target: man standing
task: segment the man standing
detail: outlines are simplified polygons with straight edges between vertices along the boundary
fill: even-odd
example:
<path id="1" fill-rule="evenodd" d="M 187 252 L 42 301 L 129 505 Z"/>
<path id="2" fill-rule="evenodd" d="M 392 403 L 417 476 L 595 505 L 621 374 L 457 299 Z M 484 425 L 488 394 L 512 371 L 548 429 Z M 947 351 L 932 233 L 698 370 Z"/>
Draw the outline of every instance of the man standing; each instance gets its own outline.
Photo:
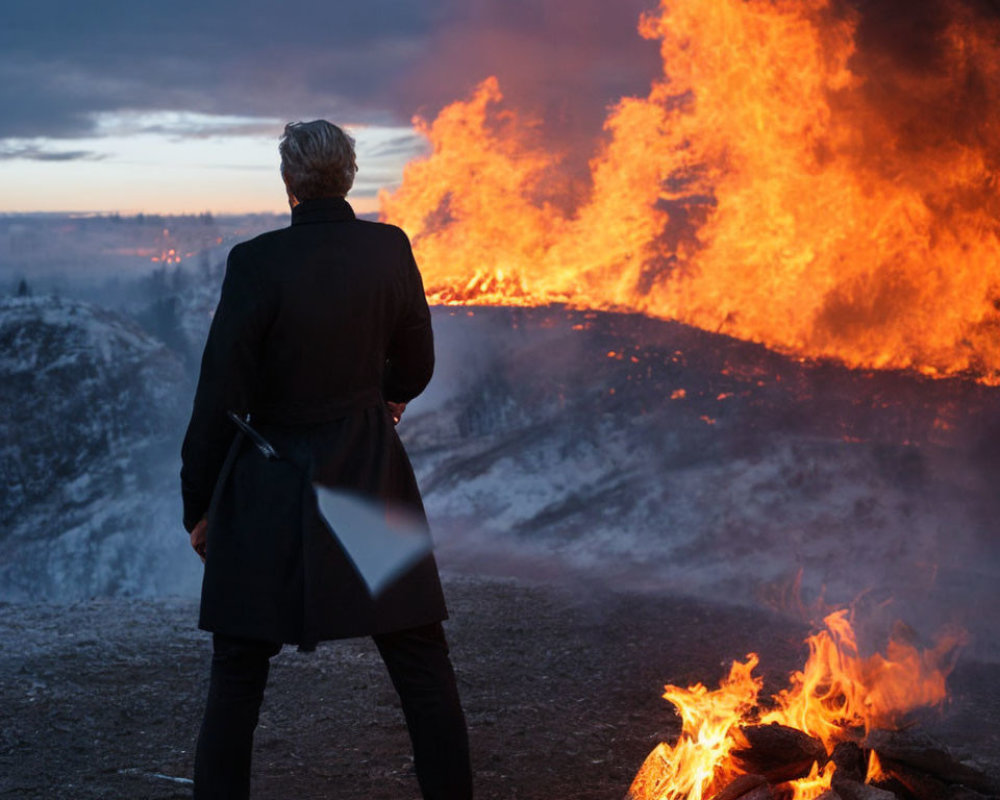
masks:
<path id="1" fill-rule="evenodd" d="M 195 798 L 248 798 L 252 740 L 271 659 L 286 642 L 310 651 L 321 640 L 372 634 L 399 696 L 412 742 L 419 786 L 427 800 L 467 800 L 473 796 L 466 730 L 441 622 L 447 615 L 433 555 L 429 555 L 374 598 L 318 514 L 313 483 L 353 492 L 423 517 L 423 507 L 412 469 L 394 427 L 405 405 L 429 383 L 434 361 L 430 313 L 406 234 L 396 227 L 358 220 L 344 198 L 357 173 L 353 140 L 335 125 L 319 120 L 287 125 L 279 146 L 282 173 L 292 211 L 291 225 L 233 247 L 205 350 L 192 415 L 182 449 L 184 524 L 205 564 L 199 627 L 213 632 L 213 658 L 207 706 L 196 750 Z M 267 459 L 226 416 L 231 411 L 250 422 L 274 447 L 280 458 Z"/>

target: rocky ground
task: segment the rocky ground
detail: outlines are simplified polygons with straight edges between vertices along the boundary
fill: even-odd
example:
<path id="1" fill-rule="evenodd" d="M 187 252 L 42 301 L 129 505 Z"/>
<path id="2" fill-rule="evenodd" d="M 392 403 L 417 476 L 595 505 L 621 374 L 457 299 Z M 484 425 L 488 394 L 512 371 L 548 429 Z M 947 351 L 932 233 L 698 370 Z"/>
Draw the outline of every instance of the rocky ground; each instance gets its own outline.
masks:
<path id="1" fill-rule="evenodd" d="M 662 683 L 717 682 L 732 659 L 760 651 L 766 691 L 775 692 L 804 657 L 804 626 L 769 612 L 647 593 L 611 592 L 592 584 L 553 586 L 484 578 L 452 577 L 447 584 L 453 618 L 447 626 L 470 728 L 479 800 L 592 800 L 621 798 L 646 754 L 659 740 L 672 738 L 680 727 L 669 705 L 660 698 Z M 176 798 L 189 797 L 193 745 L 206 688 L 210 647 L 208 636 L 195 630 L 196 606 L 191 600 L 134 601 L 120 598 L 89 601 L 68 606 L 7 604 L 0 606 L 0 797 L 22 800 Z M 392 689 L 370 640 L 325 644 L 313 655 L 286 649 L 274 661 L 256 742 L 253 797 L 259 800 L 324 798 L 406 800 L 418 798 L 405 728 Z M 1000 757 L 1000 664 L 961 660 L 951 680 L 952 698 L 943 714 L 921 721 L 932 733 L 968 751 L 996 770 Z"/>

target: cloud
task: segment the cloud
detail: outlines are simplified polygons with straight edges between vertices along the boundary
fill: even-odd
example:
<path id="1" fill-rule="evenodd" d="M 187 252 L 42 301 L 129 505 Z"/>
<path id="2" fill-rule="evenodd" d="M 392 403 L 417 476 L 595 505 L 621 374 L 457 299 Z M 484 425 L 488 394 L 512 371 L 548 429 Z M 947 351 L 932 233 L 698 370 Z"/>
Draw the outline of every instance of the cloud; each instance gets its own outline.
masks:
<path id="1" fill-rule="evenodd" d="M 368 155 L 374 158 L 389 158 L 403 154 L 406 155 L 413 155 L 415 151 L 421 150 L 423 146 L 423 142 L 412 133 L 407 133 L 406 135 L 396 136 L 388 140 L 377 143 L 372 149 Z"/>
<path id="2" fill-rule="evenodd" d="M 258 136 L 262 134 L 274 134 L 283 128 L 284 120 L 276 117 L 260 117 L 229 115 L 215 115 L 185 111 L 123 111 L 119 112 L 106 112 L 93 115 L 94 133 L 100 136 L 125 136 L 143 134 L 159 134 L 172 137 L 205 138 L 220 136 Z"/>
<path id="3" fill-rule="evenodd" d="M 414 4 L 405 0 L 369 0 L 360 4 L 330 3 L 325 0 L 300 0 L 292 8 L 273 0 L 203 2 L 199 0 L 177 0 L 166 5 L 103 0 L 84 3 L 68 0 L 47 4 L 14 0 L 5 4 L 0 47 L 0 137 L 86 137 L 96 132 L 96 120 L 105 113 L 174 110 L 218 116 L 282 117 L 327 116 L 343 120 L 379 123 L 398 121 L 396 112 L 384 108 L 375 96 L 379 87 L 411 68 L 411 63 L 423 53 L 422 43 L 434 25 L 436 0 Z"/>
<path id="4" fill-rule="evenodd" d="M 151 131 L 150 115 L 176 113 L 180 119 L 160 119 L 160 130 L 175 136 L 212 137 L 218 130 L 198 121 L 230 119 L 228 133 L 255 134 L 270 122 L 325 117 L 346 124 L 405 125 L 415 112 L 431 117 L 447 103 L 466 96 L 485 77 L 496 74 L 508 102 L 541 120 L 546 134 L 585 161 L 610 105 L 625 95 L 647 95 L 650 82 L 663 74 L 656 42 L 642 40 L 636 31 L 639 14 L 656 6 L 657 0 L 374 0 L 359 3 L 299 0 L 292 7 L 275 0 L 174 0 L 170 3 L 138 3 L 133 0 L 52 0 L 6 0 L 0 38 L 0 139 L 47 137 L 76 138 L 103 135 L 101 125 L 117 117 L 120 130 L 132 124 Z M 934 29 L 940 9 L 958 4 L 988 14 L 992 4 L 982 0 L 834 0 L 861 11 L 861 47 L 892 47 L 893 37 L 905 39 L 906 53 L 920 59 L 922 36 Z"/>
<path id="5" fill-rule="evenodd" d="M 447 102 L 465 96 L 477 82 L 495 73 L 512 102 L 523 103 L 565 132 L 580 126 L 599 127 L 606 106 L 625 93 L 645 93 L 659 69 L 656 47 L 636 35 L 637 16 L 654 0 L 478 0 L 372 0 L 351 4 L 321 0 L 300 0 L 291 8 L 275 0 L 177 0 L 168 4 L 137 3 L 126 0 L 60 0 L 44 5 L 31 0 L 9 0 L 0 35 L 0 137 L 84 137 L 99 133 L 98 120 L 124 113 L 183 112 L 221 117 L 302 119 L 322 116 L 346 123 L 405 125 L 416 111 L 431 115 Z M 177 135 L 212 135 L 212 131 L 184 130 Z"/>
<path id="6" fill-rule="evenodd" d="M 34 145 L 21 145 L 1 144 L 0 149 L 0 161 L 19 160 L 26 160 L 52 162 L 71 161 L 95 161 L 104 159 L 106 155 L 88 150 L 52 150 Z"/>

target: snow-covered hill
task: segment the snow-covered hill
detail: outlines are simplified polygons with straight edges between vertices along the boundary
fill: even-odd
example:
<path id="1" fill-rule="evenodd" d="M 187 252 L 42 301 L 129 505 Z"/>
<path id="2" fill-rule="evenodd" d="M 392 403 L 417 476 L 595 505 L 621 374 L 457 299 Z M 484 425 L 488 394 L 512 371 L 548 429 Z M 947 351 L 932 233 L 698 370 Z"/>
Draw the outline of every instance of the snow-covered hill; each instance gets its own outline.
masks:
<path id="1" fill-rule="evenodd" d="M 141 594 L 192 590 L 194 581 L 178 559 L 187 541 L 179 529 L 179 504 L 176 499 L 177 433 L 190 402 L 190 390 L 178 359 L 163 345 L 123 317 L 84 302 L 49 297 L 0 299 L 0 599 L 58 599 L 101 594 Z"/>
<path id="2" fill-rule="evenodd" d="M 1000 543 L 996 534 L 1000 499 L 995 489 L 1000 471 L 1000 391 L 965 381 L 937 381 L 910 374 L 857 372 L 835 364 L 799 362 L 754 345 L 675 324 L 628 315 L 590 314 L 552 309 L 459 309 L 437 312 L 442 383 L 407 411 L 402 430 L 414 459 L 437 535 L 441 560 L 468 570 L 526 573 L 555 580 L 570 574 L 597 576 L 613 585 L 677 591 L 718 599 L 745 601 L 778 598 L 801 570 L 805 587 L 842 603 L 863 593 L 909 619 L 918 616 L 929 626 L 956 618 L 1000 645 L 994 610 L 1000 600 Z"/>
<path id="3" fill-rule="evenodd" d="M 1000 391 L 961 380 L 937 381 L 910 374 L 858 372 L 834 364 L 801 362 L 727 337 L 640 316 L 576 312 L 563 309 L 441 308 L 434 310 L 439 364 L 430 389 L 407 410 L 400 428 L 421 482 L 444 569 L 610 584 L 752 603 L 779 596 L 801 570 L 807 592 L 825 587 L 830 600 L 846 601 L 861 593 L 929 626 L 956 617 L 1000 654 L 1000 631 L 992 610 L 1000 603 L 997 476 L 1000 472 Z M 99 594 L 194 594 L 201 572 L 179 525 L 177 453 L 194 386 L 175 355 L 122 317 L 80 303 L 41 298 L 4 300 L 0 306 L 0 427 L 3 433 L 0 599 L 71 598 Z M 199 353 L 219 289 L 197 285 L 180 298 L 179 321 Z"/>

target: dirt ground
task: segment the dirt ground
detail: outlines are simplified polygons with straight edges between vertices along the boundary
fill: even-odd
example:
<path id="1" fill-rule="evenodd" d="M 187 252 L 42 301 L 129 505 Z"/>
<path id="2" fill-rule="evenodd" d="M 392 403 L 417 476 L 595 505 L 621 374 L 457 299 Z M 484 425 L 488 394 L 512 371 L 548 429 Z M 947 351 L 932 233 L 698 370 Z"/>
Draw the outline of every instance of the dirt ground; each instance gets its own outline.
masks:
<path id="1" fill-rule="evenodd" d="M 591 585 L 552 587 L 499 579 L 452 577 L 446 584 L 452 615 L 447 627 L 469 725 L 478 800 L 615 800 L 622 797 L 645 755 L 659 740 L 675 737 L 680 725 L 661 693 L 665 682 L 715 684 L 733 659 L 760 652 L 766 692 L 775 692 L 804 657 L 804 627 L 769 612 L 660 595 L 613 592 Z M 196 604 L 190 600 L 135 601 L 96 600 L 71 606 L 0 604 L 0 797 L 23 800 L 189 798 L 193 748 L 207 685 L 210 638 L 195 628 Z M 341 798 L 348 800 L 415 800 L 418 796 L 406 732 L 396 698 L 372 643 L 368 639 L 324 644 L 312 655 L 287 648 L 275 658 L 255 744 L 253 797 L 262 800 Z M 952 698 L 943 715 L 926 721 L 933 734 L 971 752 L 995 771 L 1000 765 L 1000 664 L 961 661 L 951 680 Z"/>

